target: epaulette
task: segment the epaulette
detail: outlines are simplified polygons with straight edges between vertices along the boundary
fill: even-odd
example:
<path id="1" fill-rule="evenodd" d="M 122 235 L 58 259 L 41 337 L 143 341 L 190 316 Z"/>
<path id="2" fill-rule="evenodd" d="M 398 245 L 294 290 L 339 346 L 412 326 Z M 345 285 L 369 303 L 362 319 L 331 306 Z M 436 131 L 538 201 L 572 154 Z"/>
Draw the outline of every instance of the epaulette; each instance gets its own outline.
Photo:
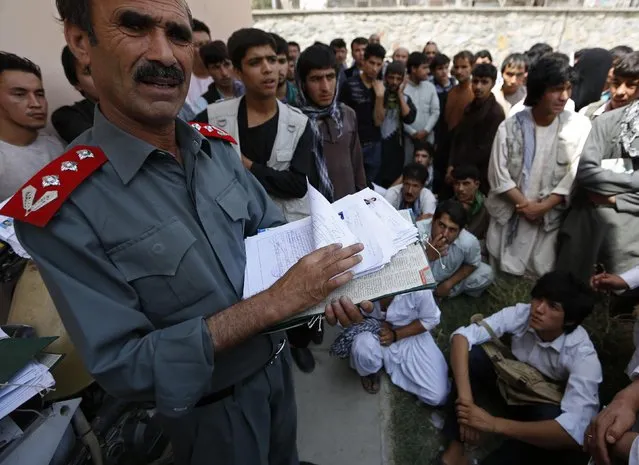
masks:
<path id="1" fill-rule="evenodd" d="M 88 146 L 76 146 L 48 164 L 23 185 L 0 210 L 0 214 L 43 228 L 51 219 L 74 190 L 86 179 L 100 167 L 107 162 L 107 158 L 103 151 L 96 147 Z"/>
<path id="2" fill-rule="evenodd" d="M 201 135 L 208 138 L 216 138 L 224 140 L 236 145 L 238 144 L 235 139 L 229 134 L 225 131 L 212 125 L 195 122 L 191 122 L 190 125 L 195 129 L 200 132 Z"/>

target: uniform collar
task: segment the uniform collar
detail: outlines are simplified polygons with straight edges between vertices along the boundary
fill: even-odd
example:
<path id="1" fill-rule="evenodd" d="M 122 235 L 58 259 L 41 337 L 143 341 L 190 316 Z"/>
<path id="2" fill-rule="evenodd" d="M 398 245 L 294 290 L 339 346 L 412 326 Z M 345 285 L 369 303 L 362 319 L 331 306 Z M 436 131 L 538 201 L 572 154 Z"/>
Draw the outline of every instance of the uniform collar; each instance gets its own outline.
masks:
<path id="1" fill-rule="evenodd" d="M 124 184 L 127 184 L 135 177 L 151 153 L 162 150 L 124 131 L 107 120 L 96 104 L 93 131 L 93 143 L 103 150 L 118 175 Z M 182 153 L 189 152 L 196 154 L 202 152 L 211 157 L 210 143 L 197 131 L 180 119 L 176 119 L 176 135 L 179 147 Z"/>

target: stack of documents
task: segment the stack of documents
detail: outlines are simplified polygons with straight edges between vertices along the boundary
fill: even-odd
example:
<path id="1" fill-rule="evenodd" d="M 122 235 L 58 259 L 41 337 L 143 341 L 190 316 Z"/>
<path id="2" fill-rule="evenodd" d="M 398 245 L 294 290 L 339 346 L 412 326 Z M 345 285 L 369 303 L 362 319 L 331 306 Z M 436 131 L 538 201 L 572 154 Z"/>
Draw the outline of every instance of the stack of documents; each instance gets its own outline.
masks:
<path id="1" fill-rule="evenodd" d="M 0 215 L 0 240 L 6 242 L 13 250 L 16 254 L 24 258 L 30 259 L 28 254 L 21 245 L 17 238 L 14 228 L 14 222 L 13 218 Z M 0 203 L 0 209 L 10 200 L 8 199 Z"/>
<path id="2" fill-rule="evenodd" d="M 40 392 L 46 391 L 54 386 L 55 382 L 49 370 L 61 356 L 39 352 L 57 338 L 32 338 L 24 339 L 10 338 L 0 329 L 0 419 L 5 417 Z"/>
<path id="3" fill-rule="evenodd" d="M 336 292 L 341 296 L 348 296 L 356 303 L 434 286 L 434 281 L 423 249 L 418 240 L 418 231 L 414 224 L 396 210 L 380 195 L 370 189 L 365 189 L 356 194 L 345 197 L 331 205 L 319 192 L 309 185 L 310 217 L 279 227 L 263 231 L 245 240 L 247 263 L 245 270 L 244 298 L 250 297 L 270 287 L 304 256 L 320 248 L 336 243 L 346 246 L 358 243 L 363 243 L 362 261 L 351 270 L 355 280 Z M 325 304 L 304 312 L 301 317 L 307 317 L 323 313 Z"/>

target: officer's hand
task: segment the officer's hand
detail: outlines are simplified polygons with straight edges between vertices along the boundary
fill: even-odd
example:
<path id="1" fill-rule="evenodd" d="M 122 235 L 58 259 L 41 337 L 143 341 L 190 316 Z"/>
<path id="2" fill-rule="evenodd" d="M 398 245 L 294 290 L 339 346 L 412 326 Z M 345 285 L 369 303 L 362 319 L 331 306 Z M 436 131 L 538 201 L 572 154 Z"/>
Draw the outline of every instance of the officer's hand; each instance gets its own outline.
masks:
<path id="1" fill-rule="evenodd" d="M 368 301 L 364 301 L 357 306 L 352 302 L 350 298 L 342 297 L 338 300 L 335 300 L 325 307 L 325 316 L 329 325 L 334 326 L 338 322 L 345 328 L 353 324 L 359 323 L 363 321 L 363 316 L 361 311 L 368 313 L 372 312 L 373 308 L 373 303 Z"/>
<path id="2" fill-rule="evenodd" d="M 347 247 L 343 247 L 337 243 L 318 250 L 302 258 L 281 278 L 275 283 L 271 289 L 280 300 L 284 307 L 291 311 L 289 315 L 283 315 L 284 318 L 308 309 L 322 302 L 335 290 L 341 287 L 353 279 L 353 274 L 347 271 L 362 261 L 362 257 L 358 255 L 364 248 L 362 244 L 357 244 Z"/>

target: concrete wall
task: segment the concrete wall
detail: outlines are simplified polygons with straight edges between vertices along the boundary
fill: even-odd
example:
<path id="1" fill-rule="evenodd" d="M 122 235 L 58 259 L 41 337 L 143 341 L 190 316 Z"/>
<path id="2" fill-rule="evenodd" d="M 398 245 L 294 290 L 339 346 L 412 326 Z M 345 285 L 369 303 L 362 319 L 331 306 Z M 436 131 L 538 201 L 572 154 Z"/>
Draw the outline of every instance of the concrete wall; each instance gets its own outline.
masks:
<path id="1" fill-rule="evenodd" d="M 360 35 L 366 37 L 375 32 L 382 34 L 382 44 L 390 51 L 401 45 L 413 50 L 421 50 L 427 41 L 435 40 L 444 52 L 450 56 L 463 49 L 469 49 L 474 52 L 487 48 L 498 62 L 511 52 L 526 50 L 536 42 L 546 42 L 568 54 L 584 47 L 597 46 L 608 48 L 621 44 L 639 47 L 639 30 L 636 26 L 639 19 L 639 10 L 524 8 L 474 8 L 466 9 L 444 8 L 400 8 L 394 9 L 349 9 L 308 12 L 254 11 L 255 27 L 278 33 L 288 40 L 297 40 L 304 48 L 317 40 L 327 43 L 334 38 L 342 37 L 349 43 L 355 37 Z"/>
<path id="2" fill-rule="evenodd" d="M 61 51 L 65 43 L 61 25 L 56 20 L 57 13 L 54 0 L 0 0 L 0 50 L 12 52 L 29 58 L 41 67 L 49 104 L 49 113 L 60 106 L 81 99 L 80 95 L 69 85 L 65 78 L 60 60 Z M 250 4 L 249 0 L 233 0 L 233 8 L 229 8 L 229 3 L 224 0 L 188 0 L 194 16 L 208 24 L 212 31 L 213 38 L 225 39 L 236 29 L 252 24 Z"/>

